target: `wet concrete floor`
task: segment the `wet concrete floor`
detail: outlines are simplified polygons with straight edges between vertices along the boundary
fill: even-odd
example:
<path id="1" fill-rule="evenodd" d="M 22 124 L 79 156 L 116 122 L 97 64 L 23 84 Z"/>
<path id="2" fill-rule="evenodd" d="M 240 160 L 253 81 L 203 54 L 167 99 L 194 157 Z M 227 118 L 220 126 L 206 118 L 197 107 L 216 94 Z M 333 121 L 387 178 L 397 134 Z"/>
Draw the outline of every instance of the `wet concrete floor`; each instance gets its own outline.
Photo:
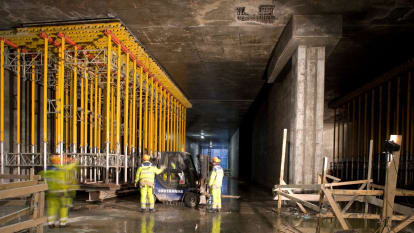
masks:
<path id="1" fill-rule="evenodd" d="M 236 233 L 247 232 L 256 233 L 279 232 L 315 232 L 316 218 L 301 215 L 295 208 L 285 208 L 280 218 L 275 212 L 276 202 L 272 200 L 271 192 L 252 187 L 245 184 L 241 184 L 234 180 L 227 182 L 227 193 L 233 195 L 237 194 L 241 195 L 241 199 L 223 199 L 223 211 L 219 213 L 208 213 L 203 206 L 198 209 L 192 209 L 182 206 L 169 205 L 156 203 L 156 213 L 140 213 L 138 194 L 106 200 L 102 203 L 92 204 L 78 199 L 69 215 L 69 226 L 65 228 L 48 229 L 47 232 L 128 232 L 151 233 L 193 232 L 212 233 Z M 352 227 L 356 228 L 357 232 L 375 232 L 378 225 L 377 221 L 369 221 L 365 224 L 362 220 L 351 222 Z M 340 225 L 334 220 L 323 220 L 321 232 L 336 232 L 341 230 Z M 411 230 L 401 232 L 414 232 Z"/>

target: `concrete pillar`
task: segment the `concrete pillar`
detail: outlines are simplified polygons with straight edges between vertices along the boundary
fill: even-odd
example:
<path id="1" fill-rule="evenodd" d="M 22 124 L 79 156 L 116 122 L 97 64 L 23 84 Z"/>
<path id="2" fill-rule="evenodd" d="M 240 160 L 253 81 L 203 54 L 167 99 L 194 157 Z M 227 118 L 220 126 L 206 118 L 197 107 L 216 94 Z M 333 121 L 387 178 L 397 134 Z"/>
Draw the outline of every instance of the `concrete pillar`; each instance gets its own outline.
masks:
<path id="1" fill-rule="evenodd" d="M 323 140 L 324 95 L 325 63 L 326 58 L 336 45 L 342 35 L 342 20 L 341 16 L 335 15 L 328 16 L 324 15 L 294 15 L 284 30 L 273 52 L 267 75 L 267 81 L 271 83 L 278 79 L 290 59 L 291 63 L 291 70 L 288 85 L 293 91 L 292 97 L 292 109 L 288 111 L 290 116 L 288 128 L 289 132 L 288 150 L 289 172 L 289 182 L 297 184 L 309 184 L 317 182 L 317 176 L 321 171 L 324 147 Z M 286 111 L 286 109 L 280 109 L 280 111 Z"/>
<path id="2" fill-rule="evenodd" d="M 321 170 L 321 163 L 323 156 L 323 130 L 324 96 L 324 79 L 325 57 L 325 47 L 314 47 L 299 45 L 292 59 L 292 70 L 294 93 L 294 112 L 296 113 L 292 123 L 291 134 L 291 154 L 289 163 L 291 172 L 290 179 L 293 183 L 300 184 L 309 184 L 316 181 L 317 175 Z"/>
<path id="3" fill-rule="evenodd" d="M 239 130 L 238 128 L 237 130 L 232 136 L 230 140 L 229 155 L 229 160 L 228 158 L 229 163 L 229 167 L 231 171 L 231 176 L 234 177 L 238 177 L 239 175 Z"/>

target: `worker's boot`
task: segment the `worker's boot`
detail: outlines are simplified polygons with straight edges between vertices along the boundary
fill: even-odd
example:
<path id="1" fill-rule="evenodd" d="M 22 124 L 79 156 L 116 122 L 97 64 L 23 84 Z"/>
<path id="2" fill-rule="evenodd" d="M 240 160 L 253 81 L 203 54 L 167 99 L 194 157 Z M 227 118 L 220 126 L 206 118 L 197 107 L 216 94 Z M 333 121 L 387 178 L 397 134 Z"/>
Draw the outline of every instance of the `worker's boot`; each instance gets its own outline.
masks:
<path id="1" fill-rule="evenodd" d="M 150 207 L 149 212 L 154 213 L 155 211 L 155 209 L 154 208 L 151 208 Z"/>
<path id="2" fill-rule="evenodd" d="M 217 212 L 217 209 L 215 208 L 212 208 L 208 209 L 209 214 L 210 213 L 214 213 Z"/>
<path id="3" fill-rule="evenodd" d="M 146 208 L 142 208 L 141 207 L 140 212 L 144 213 L 146 210 Z"/>

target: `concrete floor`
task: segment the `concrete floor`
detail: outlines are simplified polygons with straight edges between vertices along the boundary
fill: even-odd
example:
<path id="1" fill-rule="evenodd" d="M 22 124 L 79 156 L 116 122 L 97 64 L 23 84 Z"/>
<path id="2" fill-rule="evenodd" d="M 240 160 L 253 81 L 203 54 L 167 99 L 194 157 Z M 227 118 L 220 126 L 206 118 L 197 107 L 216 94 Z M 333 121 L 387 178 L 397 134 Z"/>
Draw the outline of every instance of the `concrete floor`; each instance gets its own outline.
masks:
<path id="1" fill-rule="evenodd" d="M 129 232 L 152 233 L 190 232 L 217 233 L 221 232 L 230 233 L 249 232 L 254 233 L 277 232 L 315 232 L 316 218 L 300 216 L 294 208 L 285 208 L 280 218 L 273 212 L 277 202 L 272 201 L 271 193 L 264 190 L 253 189 L 249 186 L 231 179 L 228 183 L 227 193 L 232 194 L 240 193 L 242 199 L 223 199 L 223 212 L 213 214 L 207 213 L 203 207 L 199 209 L 192 209 L 182 206 L 173 206 L 156 203 L 156 213 L 138 213 L 139 207 L 137 194 L 111 199 L 99 204 L 91 204 L 81 200 L 77 200 L 69 218 L 69 226 L 63 229 L 48 229 L 47 232 Z M 359 232 L 375 232 L 376 222 L 371 221 L 365 226 L 363 221 L 350 223 Z M 339 224 L 331 220 L 325 220 L 323 223 L 322 232 L 336 232 L 340 230 Z"/>

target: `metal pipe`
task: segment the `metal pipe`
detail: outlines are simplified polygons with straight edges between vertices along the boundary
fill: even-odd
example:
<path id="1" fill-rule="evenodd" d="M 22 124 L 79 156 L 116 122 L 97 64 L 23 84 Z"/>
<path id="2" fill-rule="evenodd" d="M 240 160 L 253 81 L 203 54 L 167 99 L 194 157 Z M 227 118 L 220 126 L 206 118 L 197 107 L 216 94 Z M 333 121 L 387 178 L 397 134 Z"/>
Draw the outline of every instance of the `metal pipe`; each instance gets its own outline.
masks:
<path id="1" fill-rule="evenodd" d="M 159 123 L 158 130 L 158 151 L 161 152 L 162 152 L 162 128 L 163 106 L 163 102 L 162 87 L 159 88 L 159 94 L 158 92 L 159 98 L 159 114 L 158 125 Z"/>
<path id="2" fill-rule="evenodd" d="M 153 92 L 154 82 L 153 78 L 150 78 L 150 85 L 151 87 L 149 93 L 150 91 L 151 96 L 150 100 L 149 119 L 149 153 L 152 157 L 153 153 L 153 114 L 154 96 Z"/>
<path id="3" fill-rule="evenodd" d="M 121 108 L 120 104 L 121 104 L 121 57 L 121 47 L 122 46 L 118 45 L 117 62 L 117 75 L 116 92 L 117 90 L 116 97 L 116 147 L 116 154 L 120 156 L 120 124 Z M 116 162 L 116 183 L 118 186 L 119 182 L 119 160 L 117 157 Z"/>
<path id="4" fill-rule="evenodd" d="M 34 58 L 32 57 L 32 64 L 31 71 L 32 69 L 31 84 L 31 149 L 32 153 L 35 153 L 35 77 L 36 73 L 35 69 Z"/>
<path id="5" fill-rule="evenodd" d="M 129 66 L 129 53 L 127 53 L 126 56 L 126 71 L 125 86 L 124 107 L 124 182 L 127 183 L 127 178 L 128 163 L 127 165 L 128 157 L 128 133 L 129 127 L 128 123 L 129 113 Z"/>
<path id="6" fill-rule="evenodd" d="M 44 42 L 43 73 L 43 170 L 46 171 L 47 167 L 47 147 L 48 137 L 47 130 L 48 132 L 47 123 L 47 109 L 48 99 L 47 101 L 48 93 L 48 77 L 47 79 L 48 71 L 48 39 L 44 38 Z M 2 69 L 1 69 L 3 72 L 3 65 L 1 65 Z M 0 50 L 3 51 L 3 48 Z M 3 60 L 3 56 L 1 56 L 2 58 Z M 3 93 L 2 96 L 3 98 Z"/>
<path id="7" fill-rule="evenodd" d="M 158 136 L 157 130 L 158 120 L 158 83 L 156 82 L 154 82 L 155 86 L 155 94 L 154 111 L 153 123 L 154 125 L 153 129 L 154 139 L 154 154 L 155 154 L 159 151 L 157 145 L 158 147 L 158 140 L 157 136 Z"/>
<path id="8" fill-rule="evenodd" d="M 77 79 L 77 61 L 78 51 L 76 45 L 74 48 L 74 58 L 73 77 L 73 88 L 72 99 L 73 97 L 72 104 L 72 130 L 72 151 L 73 153 L 77 153 L 77 84 L 78 86 Z"/>
<path id="9" fill-rule="evenodd" d="M 59 115 L 60 117 L 59 123 L 60 129 L 59 131 L 60 133 L 60 160 L 61 165 L 63 165 L 63 136 L 64 110 L 64 69 L 65 65 L 64 61 L 65 57 L 65 37 L 64 37 L 62 38 L 61 39 L 61 57 L 60 55 L 61 61 L 61 73 L 59 77 L 60 79 L 59 85 L 60 91 L 59 89 L 60 100 L 61 108 L 60 106 L 61 111 Z"/>
<path id="10" fill-rule="evenodd" d="M 149 85 L 148 81 L 149 81 L 148 77 L 148 73 L 145 73 L 145 110 L 144 116 L 145 114 L 144 121 L 144 153 L 148 154 L 148 101 L 149 89 Z"/>
<path id="11" fill-rule="evenodd" d="M 105 127 L 106 125 L 106 138 L 105 136 L 106 149 L 105 154 L 106 152 L 106 162 L 105 183 L 109 183 L 109 156 L 110 136 L 110 98 L 111 94 L 110 90 L 111 70 L 111 60 L 112 50 L 111 52 L 112 42 L 111 35 L 107 35 L 107 72 L 106 93 L 106 105 L 105 103 L 106 108 L 106 112 L 105 116 L 106 122 Z"/>
<path id="12" fill-rule="evenodd" d="M 143 110 L 143 106 L 142 105 L 143 99 L 142 101 L 143 93 L 143 69 L 141 66 L 140 71 L 140 84 L 139 89 L 140 87 L 139 96 L 139 122 L 138 137 L 139 135 L 138 150 L 139 156 L 143 155 L 142 154 L 143 133 L 142 128 L 143 114 L 142 116 Z"/>
<path id="13" fill-rule="evenodd" d="M 17 92 L 16 100 L 17 102 L 17 120 L 16 118 L 17 126 L 17 131 L 16 136 L 17 136 L 16 140 L 17 146 L 17 167 L 18 173 L 20 176 L 21 172 L 20 164 L 21 154 L 20 156 L 21 150 L 21 50 L 19 47 L 17 50 L 17 71 L 16 75 L 17 81 L 17 88 L 16 86 Z"/>
<path id="14" fill-rule="evenodd" d="M 186 112 L 187 108 L 184 107 L 184 150 L 186 150 Z"/>
<path id="15" fill-rule="evenodd" d="M 166 132 L 166 119 L 167 111 L 166 113 L 167 107 L 166 89 L 164 89 L 163 96 L 163 119 L 162 128 L 163 126 L 162 133 L 162 152 L 164 152 L 166 148 L 166 136 L 165 138 Z"/>

